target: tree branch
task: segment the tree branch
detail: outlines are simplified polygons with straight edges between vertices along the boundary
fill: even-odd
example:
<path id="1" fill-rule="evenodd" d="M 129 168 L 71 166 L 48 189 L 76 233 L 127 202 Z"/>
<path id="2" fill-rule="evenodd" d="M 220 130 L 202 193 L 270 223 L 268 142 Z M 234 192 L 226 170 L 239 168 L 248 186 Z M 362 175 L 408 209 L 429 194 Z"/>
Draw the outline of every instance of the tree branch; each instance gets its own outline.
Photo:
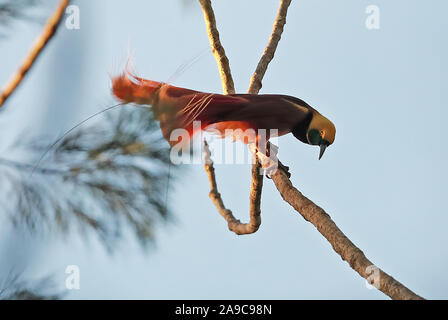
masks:
<path id="1" fill-rule="evenodd" d="M 222 80 L 222 85 L 224 94 L 234 94 L 235 92 L 234 84 L 231 73 L 228 59 L 226 55 L 223 47 L 220 42 L 219 33 L 216 26 L 216 22 L 214 14 L 210 0 L 200 0 L 206 24 L 207 35 L 208 35 L 213 55 L 214 55 L 218 65 L 218 69 Z"/>
<path id="2" fill-rule="evenodd" d="M 378 289 L 393 299 L 408 300 L 421 300 L 423 298 L 414 293 L 392 277 L 374 265 L 371 261 L 367 259 L 363 252 L 351 242 L 337 226 L 328 214 L 294 187 L 289 179 L 282 170 L 278 170 L 271 176 L 274 182 L 283 199 L 287 202 L 308 221 L 313 224 L 322 235 L 329 241 L 333 248 L 341 257 L 341 258 L 349 263 L 350 267 L 360 274 L 364 278 L 368 280 Z M 377 273 L 375 278 L 375 268 Z"/>
<path id="3" fill-rule="evenodd" d="M 262 86 L 262 80 L 269 64 L 273 58 L 277 47 L 281 37 L 286 20 L 287 10 L 292 0 L 281 0 L 278 13 L 274 23 L 273 29 L 267 46 L 264 51 L 262 56 L 253 75 L 251 81 L 248 91 L 249 94 L 258 94 L 258 93 Z M 261 216 L 260 218 L 261 210 L 261 198 L 263 183 L 263 174 L 261 171 L 261 164 L 256 156 L 256 160 L 252 167 L 252 173 L 251 171 L 252 180 L 250 193 L 251 205 L 250 210 L 251 222 L 252 220 L 252 215 L 258 217 L 258 226 L 256 231 L 261 223 Z"/>
<path id="4" fill-rule="evenodd" d="M 269 64 L 273 58 L 282 34 L 286 21 L 287 11 L 290 4 L 292 0 L 281 0 L 280 3 L 279 9 L 267 47 L 266 47 L 254 73 L 251 79 L 250 84 L 248 91 L 249 94 L 258 94 L 258 93 L 262 86 L 262 80 Z"/>
<path id="5" fill-rule="evenodd" d="M 393 299 L 418 300 L 424 299 L 413 292 L 389 275 L 374 265 L 371 261 L 367 259 L 363 252 L 351 242 L 337 226 L 325 211 L 307 198 L 294 187 L 284 171 L 276 170 L 272 178 L 283 199 L 287 202 L 308 221 L 314 225 L 317 229 L 330 243 L 335 251 L 360 275 L 381 291 Z M 252 172 L 251 205 L 251 222 L 247 224 L 242 224 L 234 218 L 230 210 L 226 209 L 217 188 L 213 165 L 207 143 L 205 141 L 205 169 L 209 178 L 211 191 L 210 196 L 221 215 L 227 220 L 230 230 L 240 234 L 248 229 L 253 219 L 257 219 L 258 223 L 262 222 L 259 215 L 254 214 L 252 204 L 258 202 L 258 213 L 261 194 L 261 185 L 257 186 L 255 177 L 260 177 L 258 170 L 254 170 L 254 166 Z M 252 78 L 248 92 L 256 95 L 262 87 L 262 80 L 269 63 L 273 58 L 286 21 L 286 12 L 292 0 L 280 0 L 280 6 L 271 37 Z M 210 1 L 199 0 L 208 3 L 208 10 L 212 12 Z M 217 58 L 218 64 L 223 59 Z M 226 81 L 222 78 L 224 86 Z"/>
<path id="6" fill-rule="evenodd" d="M 209 179 L 210 187 L 210 191 L 209 196 L 219 212 L 227 222 L 229 230 L 239 235 L 255 233 L 261 224 L 260 207 L 261 192 L 258 194 L 252 191 L 256 186 L 253 185 L 258 183 L 258 179 L 252 180 L 252 188 L 250 196 L 250 219 L 249 223 L 241 223 L 240 220 L 236 219 L 230 210 L 226 208 L 219 192 L 218 191 L 215 174 L 215 170 L 213 166 L 213 162 L 210 157 L 210 151 L 207 142 L 204 140 L 204 167 Z M 258 168 L 256 173 L 252 172 L 252 176 L 259 177 Z"/>
<path id="7" fill-rule="evenodd" d="M 122 236 L 121 228 L 129 228 L 144 249 L 154 240 L 153 225 L 159 219 L 168 219 L 170 212 L 167 197 L 170 186 L 169 181 L 177 176 L 172 171 L 177 170 L 177 166 L 170 165 L 169 148 L 161 142 L 163 138 L 157 133 L 160 128 L 150 112 L 141 108 L 133 108 L 129 107 L 114 113 L 108 113 L 102 121 L 65 135 L 49 147 L 46 139 L 38 138 L 28 141 L 22 139 L 15 145 L 26 147 L 31 157 L 31 163 L 14 161 L 0 157 L 0 173 L 7 197 L 1 211 L 9 216 L 14 226 L 24 226 L 32 232 L 50 230 L 65 233 L 76 231 L 84 233 L 93 232 L 110 253 L 116 248 L 115 244 Z M 41 154 L 47 155 L 44 162 Z"/>
<path id="8" fill-rule="evenodd" d="M 29 52 L 20 66 L 7 83 L 0 94 L 0 109 L 5 102 L 11 95 L 23 80 L 27 73 L 31 68 L 38 57 L 55 33 L 59 24 L 64 14 L 65 9 L 69 2 L 69 0 L 62 0 L 57 7 L 46 23 L 40 35 L 39 35 L 30 49 Z"/>
<path id="9" fill-rule="evenodd" d="M 260 171 L 262 166 L 256 156 L 251 172 L 250 207 L 250 221 L 246 224 L 242 223 L 234 217 L 231 211 L 225 208 L 220 194 L 217 190 L 217 185 L 213 163 L 210 158 L 210 152 L 207 143 L 204 143 L 205 161 L 205 169 L 209 179 L 211 189 L 210 193 L 210 197 L 220 213 L 228 223 L 229 229 L 237 234 L 249 234 L 257 231 L 261 223 L 261 198 L 263 182 L 263 175 Z M 217 29 L 213 11 L 210 0 L 200 0 L 203 9 L 209 38 L 213 53 L 217 62 L 222 81 L 223 90 L 226 94 L 234 92 L 233 82 L 227 57 L 223 48 L 219 40 L 219 34 Z M 258 94 L 261 87 L 262 79 L 270 62 L 273 58 L 285 24 L 287 11 L 290 4 L 291 0 L 282 0 L 280 3 L 280 8 L 276 18 L 271 36 L 267 46 L 252 77 L 251 84 L 248 90 L 248 94 Z"/>
<path id="10" fill-rule="evenodd" d="M 256 158 L 252 168 L 252 178 L 250 196 L 250 219 L 249 223 L 242 223 L 234 217 L 231 211 L 225 208 L 223 201 L 219 192 L 218 192 L 213 162 L 210 157 L 210 151 L 207 143 L 204 140 L 205 170 L 208 176 L 211 191 L 209 195 L 219 212 L 227 222 L 229 229 L 239 235 L 253 233 L 257 231 L 261 223 L 260 209 L 261 199 L 261 195 L 263 180 L 263 176 L 259 174 L 260 167 L 258 159 Z M 210 0 L 200 0 L 201 5 L 204 13 L 204 17 L 211 48 L 216 60 L 222 81 L 223 91 L 226 95 L 235 93 L 234 85 L 231 73 L 228 59 L 222 46 L 219 39 L 219 33 L 216 27 L 216 22 Z"/>

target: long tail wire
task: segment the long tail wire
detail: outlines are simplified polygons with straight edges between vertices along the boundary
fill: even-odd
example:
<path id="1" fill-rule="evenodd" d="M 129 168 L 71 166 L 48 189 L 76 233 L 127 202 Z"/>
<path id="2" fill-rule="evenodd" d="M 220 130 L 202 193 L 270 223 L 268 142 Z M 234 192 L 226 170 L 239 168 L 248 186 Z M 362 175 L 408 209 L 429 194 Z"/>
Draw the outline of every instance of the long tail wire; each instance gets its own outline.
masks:
<path id="1" fill-rule="evenodd" d="M 103 113 L 114 109 L 120 106 L 125 105 L 125 103 L 119 103 L 101 110 L 93 114 L 71 128 L 67 131 L 51 144 L 38 160 L 31 172 L 29 177 L 31 178 L 36 170 L 38 169 L 41 163 L 50 150 L 53 148 L 69 134 L 79 127 L 93 118 Z M 208 48 L 204 49 L 192 59 L 188 60 L 178 67 L 175 71 L 169 78 L 168 83 L 174 80 L 178 76 L 201 59 L 203 55 L 207 52 Z M 171 161 L 169 161 L 168 166 L 168 170 L 166 187 L 165 202 L 165 208 L 167 208 L 169 192 L 170 181 L 171 175 Z M 139 107 L 149 108 L 149 107 L 137 105 L 132 106 Z"/>

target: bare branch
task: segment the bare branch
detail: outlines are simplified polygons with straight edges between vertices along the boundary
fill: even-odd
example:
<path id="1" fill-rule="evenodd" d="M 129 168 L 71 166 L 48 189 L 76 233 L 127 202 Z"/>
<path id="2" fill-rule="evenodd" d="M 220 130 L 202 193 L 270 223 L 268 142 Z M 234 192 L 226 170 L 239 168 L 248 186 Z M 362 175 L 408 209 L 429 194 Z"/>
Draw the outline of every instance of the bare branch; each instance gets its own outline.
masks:
<path id="1" fill-rule="evenodd" d="M 392 277 L 377 267 L 370 261 L 366 257 L 362 251 L 351 242 L 337 226 L 331 218 L 325 211 L 310 200 L 294 187 L 291 182 L 282 170 L 278 170 L 271 176 L 283 199 L 287 202 L 308 221 L 313 224 L 322 235 L 329 241 L 333 248 L 341 257 L 341 258 L 349 263 L 350 267 L 360 274 L 363 278 L 373 281 L 373 285 L 381 291 L 393 299 L 408 300 L 421 300 L 423 298 L 414 293 Z M 378 271 L 377 278 L 371 272 L 375 273 L 375 269 Z"/>
<path id="2" fill-rule="evenodd" d="M 249 88 L 248 93 L 253 94 L 257 94 L 262 86 L 262 80 L 269 64 L 273 58 L 282 34 L 286 20 L 287 11 L 290 4 L 292 0 L 281 0 L 279 9 L 268 44 L 264 51 L 262 56 L 252 77 Z"/>
<path id="3" fill-rule="evenodd" d="M 229 230 L 239 235 L 253 233 L 257 231 L 261 223 L 260 210 L 259 211 L 260 201 L 256 194 L 251 194 L 251 202 L 250 219 L 249 223 L 242 223 L 234 217 L 231 211 L 226 208 L 219 192 L 218 191 L 215 175 L 215 171 L 213 166 L 213 162 L 210 157 L 210 151 L 207 142 L 204 140 L 204 167 L 209 179 L 210 187 L 210 191 L 209 195 L 219 212 L 227 222 Z M 258 179 L 254 181 L 251 184 L 258 183 Z"/>
<path id="4" fill-rule="evenodd" d="M 241 222 L 233 216 L 232 212 L 225 208 L 220 194 L 217 189 L 216 177 L 207 142 L 204 140 L 204 150 L 205 170 L 208 176 L 210 184 L 210 197 L 218 210 L 227 222 L 230 230 L 240 235 L 253 233 L 257 231 L 261 223 L 260 209 L 261 197 L 261 193 L 263 181 L 263 176 L 259 174 L 260 167 L 258 158 L 252 168 L 252 178 L 250 196 L 250 221 L 246 224 Z M 207 31 L 211 47 L 216 60 L 222 81 L 223 91 L 226 95 L 235 93 L 234 85 L 231 73 L 228 59 L 222 46 L 219 39 L 219 33 L 216 27 L 216 23 L 212 6 L 210 0 L 200 0 L 201 5 L 204 13 L 204 18 L 206 23 Z"/>
<path id="5" fill-rule="evenodd" d="M 411 300 L 419 300 L 424 299 L 413 292 L 389 275 L 374 265 L 371 261 L 367 259 L 363 252 L 351 242 L 337 226 L 326 212 L 306 197 L 295 188 L 283 170 L 276 170 L 272 178 L 283 199 L 287 202 L 308 221 L 314 225 L 318 230 L 330 243 L 335 251 L 358 273 L 381 291 L 393 299 Z M 205 141 L 205 169 L 208 175 L 211 190 L 210 196 L 218 210 L 228 223 L 229 229 L 238 234 L 242 234 L 255 232 L 261 223 L 260 214 L 260 205 L 262 182 L 263 177 L 258 174 L 258 162 L 253 166 L 252 173 L 250 222 L 246 225 L 235 219 L 230 210 L 226 209 L 217 188 L 213 165 L 207 143 Z M 269 64 L 273 58 L 285 24 L 287 11 L 292 0 L 281 0 L 279 10 L 270 40 L 252 77 L 248 93 L 257 94 L 262 86 L 262 80 Z M 208 10 L 212 10 L 210 5 Z"/>
<path id="6" fill-rule="evenodd" d="M 270 39 L 267 46 L 264 51 L 262 56 L 252 77 L 248 92 L 250 94 L 258 94 L 258 93 L 262 86 L 262 80 L 269 64 L 273 58 L 277 47 L 281 37 L 286 20 L 287 10 L 292 0 L 280 0 L 280 6 L 273 28 Z M 260 173 L 261 165 L 257 158 L 252 167 L 252 179 L 250 195 L 251 202 L 250 212 L 250 216 L 258 216 L 258 223 L 261 224 L 261 219 L 260 215 L 261 211 L 260 207 L 261 203 L 261 198 L 263 183 L 263 175 Z"/>
<path id="7" fill-rule="evenodd" d="M 211 189 L 210 196 L 217 209 L 227 222 L 230 230 L 238 234 L 249 234 L 257 231 L 261 223 L 261 198 L 263 182 L 263 175 L 260 174 L 261 166 L 257 156 L 252 167 L 251 178 L 250 201 L 250 221 L 246 224 L 242 223 L 234 217 L 231 211 L 225 208 L 220 194 L 217 190 L 217 186 L 213 164 L 210 158 L 210 152 L 207 143 L 204 141 L 205 162 L 205 169 L 209 179 Z M 203 10 L 211 46 L 216 59 L 222 80 L 223 89 L 226 94 L 230 93 L 234 93 L 233 84 L 228 59 L 225 55 L 225 51 L 219 41 L 219 34 L 216 28 L 216 24 L 213 11 L 210 0 L 200 0 Z M 286 19 L 287 10 L 291 1 L 289 0 L 282 0 L 280 3 L 280 8 L 274 24 L 273 30 L 270 39 L 254 74 L 249 88 L 248 93 L 256 95 L 261 87 L 261 82 L 269 63 L 273 58 L 276 49 L 281 36 Z"/>
<path id="8" fill-rule="evenodd" d="M 209 38 L 211 48 L 217 62 L 219 71 L 222 81 L 222 85 L 224 94 L 234 94 L 235 92 L 234 84 L 231 73 L 228 59 L 226 55 L 223 47 L 220 42 L 219 33 L 216 26 L 216 22 L 213 10 L 211 4 L 211 0 L 200 0 L 206 24 L 207 34 Z"/>
<path id="9" fill-rule="evenodd" d="M 29 52 L 20 66 L 7 83 L 0 94 L 0 109 L 6 101 L 20 84 L 38 57 L 55 33 L 65 11 L 65 9 L 69 2 L 69 0 L 62 0 L 46 23 L 41 33 L 36 39 Z"/>

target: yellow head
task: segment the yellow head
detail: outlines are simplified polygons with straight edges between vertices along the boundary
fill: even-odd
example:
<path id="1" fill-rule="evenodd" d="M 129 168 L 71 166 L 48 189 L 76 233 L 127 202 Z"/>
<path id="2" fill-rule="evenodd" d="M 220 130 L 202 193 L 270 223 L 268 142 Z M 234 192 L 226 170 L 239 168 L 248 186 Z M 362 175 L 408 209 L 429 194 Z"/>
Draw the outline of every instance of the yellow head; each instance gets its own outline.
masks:
<path id="1" fill-rule="evenodd" d="M 315 112 L 312 119 L 310 123 L 306 134 L 307 140 L 310 145 L 319 145 L 320 149 L 319 160 L 323 156 L 325 149 L 334 142 L 335 139 L 336 129 L 333 123 L 319 113 Z"/>

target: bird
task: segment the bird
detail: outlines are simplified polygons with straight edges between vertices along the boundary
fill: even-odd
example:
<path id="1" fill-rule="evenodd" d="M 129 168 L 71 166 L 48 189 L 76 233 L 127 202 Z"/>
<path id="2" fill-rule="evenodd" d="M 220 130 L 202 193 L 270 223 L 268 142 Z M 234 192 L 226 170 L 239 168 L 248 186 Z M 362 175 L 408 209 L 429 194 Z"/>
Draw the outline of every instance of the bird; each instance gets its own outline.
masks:
<path id="1" fill-rule="evenodd" d="M 166 83 L 145 79 L 137 76 L 126 69 L 121 75 L 112 78 L 112 94 L 123 103 L 130 103 L 150 105 L 154 113 L 155 118 L 159 123 L 164 137 L 172 147 L 181 140 L 172 139 L 172 132 L 179 128 L 187 131 L 190 137 L 201 131 L 212 129 L 223 137 L 227 137 L 229 132 L 239 132 L 240 134 L 234 134 L 233 139 L 238 139 L 247 144 L 255 144 L 259 138 L 258 132 L 268 132 L 266 140 L 274 136 L 282 136 L 290 133 L 300 141 L 306 144 L 319 147 L 319 160 L 321 159 L 327 147 L 334 143 L 336 132 L 336 128 L 332 122 L 303 100 L 292 96 L 276 94 L 231 94 L 227 95 L 203 92 L 174 86 Z M 253 130 L 255 136 L 245 135 L 240 135 L 246 130 Z M 201 124 L 195 126 L 194 122 Z"/>

